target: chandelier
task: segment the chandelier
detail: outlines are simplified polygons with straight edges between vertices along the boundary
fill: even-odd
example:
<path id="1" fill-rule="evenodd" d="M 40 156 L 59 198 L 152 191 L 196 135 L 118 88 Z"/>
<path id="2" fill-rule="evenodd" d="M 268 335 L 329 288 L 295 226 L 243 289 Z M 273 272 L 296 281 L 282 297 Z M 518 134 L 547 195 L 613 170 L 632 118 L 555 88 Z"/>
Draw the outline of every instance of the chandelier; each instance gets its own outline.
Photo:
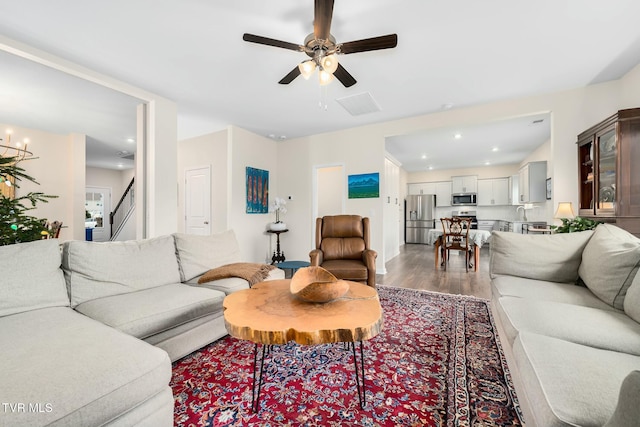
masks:
<path id="1" fill-rule="evenodd" d="M 13 160 L 3 164 L 7 166 L 13 166 L 21 161 L 33 158 L 33 153 L 28 150 L 29 139 L 25 137 L 22 141 L 18 141 L 12 144 L 11 139 L 13 131 L 7 128 L 6 133 L 6 143 L 0 137 L 0 150 L 1 152 L 0 157 L 5 158 L 10 158 Z"/>

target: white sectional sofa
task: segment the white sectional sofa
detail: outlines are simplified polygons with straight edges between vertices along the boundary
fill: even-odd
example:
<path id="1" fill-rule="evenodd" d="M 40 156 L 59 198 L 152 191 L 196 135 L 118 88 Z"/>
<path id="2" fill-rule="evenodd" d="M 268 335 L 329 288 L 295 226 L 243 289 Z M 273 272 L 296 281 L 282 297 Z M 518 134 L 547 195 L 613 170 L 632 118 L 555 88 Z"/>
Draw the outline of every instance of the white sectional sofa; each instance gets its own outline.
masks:
<path id="1" fill-rule="evenodd" d="M 86 426 L 109 425 L 171 426 L 173 422 L 173 397 L 169 385 L 172 362 L 225 335 L 222 302 L 226 293 L 249 286 L 245 279 L 233 278 L 209 283 L 205 286 L 188 284 L 210 269 L 239 260 L 240 254 L 233 231 L 210 236 L 173 235 L 138 241 L 98 243 L 75 241 L 65 242 L 61 249 L 56 239 L 0 247 L 0 406 L 0 426 Z M 284 278 L 284 271 L 275 269 L 269 278 Z"/>
<path id="2" fill-rule="evenodd" d="M 640 276 L 637 272 L 640 265 L 640 239 L 613 225 L 601 224 L 593 231 L 565 234 L 543 235 L 526 235 L 494 231 L 492 238 L 490 268 L 492 280 L 492 308 L 522 408 L 526 426 L 614 426 L 621 427 L 640 426 Z"/>

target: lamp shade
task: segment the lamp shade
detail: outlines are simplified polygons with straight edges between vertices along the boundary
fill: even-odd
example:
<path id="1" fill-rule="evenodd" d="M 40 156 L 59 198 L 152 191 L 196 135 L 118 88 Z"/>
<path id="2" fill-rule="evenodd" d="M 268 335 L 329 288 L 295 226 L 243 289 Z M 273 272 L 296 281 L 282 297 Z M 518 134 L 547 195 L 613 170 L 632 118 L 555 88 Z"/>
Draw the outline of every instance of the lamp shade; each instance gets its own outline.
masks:
<path id="1" fill-rule="evenodd" d="M 298 67 L 304 79 L 308 80 L 310 77 L 314 72 L 316 67 L 316 63 L 312 60 L 308 60 L 303 62 L 298 65 Z"/>
<path id="2" fill-rule="evenodd" d="M 559 202 L 554 217 L 560 219 L 565 218 L 573 219 L 575 216 L 572 206 L 572 202 Z"/>
<path id="3" fill-rule="evenodd" d="M 338 60 L 337 55 L 333 54 L 322 58 L 321 63 L 323 69 L 327 72 L 332 74 L 337 70 L 338 64 Z"/>
<path id="4" fill-rule="evenodd" d="M 320 68 L 319 73 L 319 79 L 320 85 L 325 85 L 330 83 L 334 78 L 333 74 L 329 73 L 326 71 Z"/>

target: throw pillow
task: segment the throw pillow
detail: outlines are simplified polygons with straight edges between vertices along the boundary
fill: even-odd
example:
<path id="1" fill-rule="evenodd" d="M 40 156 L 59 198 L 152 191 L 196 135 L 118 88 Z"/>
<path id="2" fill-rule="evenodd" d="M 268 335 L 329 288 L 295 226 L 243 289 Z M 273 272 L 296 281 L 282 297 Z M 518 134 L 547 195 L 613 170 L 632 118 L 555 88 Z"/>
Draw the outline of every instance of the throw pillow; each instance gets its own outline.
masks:
<path id="1" fill-rule="evenodd" d="M 206 236 L 175 233 L 174 235 L 182 282 L 187 282 L 203 274 L 211 269 L 225 265 L 241 261 L 240 249 L 235 234 L 232 229 L 224 232 Z"/>
<path id="2" fill-rule="evenodd" d="M 48 307 L 64 307 L 70 304 L 61 266 L 61 254 L 57 238 L 38 241 L 0 246 L 0 271 L 2 275 L 0 282 L 0 316 L 8 315 Z"/>
<path id="3" fill-rule="evenodd" d="M 492 279 L 497 275 L 508 275 L 532 279 L 563 283 L 576 282 L 578 278 L 578 268 L 580 264 L 582 253 L 593 233 L 591 230 L 582 232 L 547 235 L 530 235 L 508 232 L 493 232 L 490 242 L 490 272 Z"/>
<path id="4" fill-rule="evenodd" d="M 593 236 L 583 251 L 579 273 L 586 286 L 600 299 L 617 309 L 623 310 L 625 296 L 640 266 L 640 240 L 623 229 L 610 224 L 602 224 L 595 228 Z"/>

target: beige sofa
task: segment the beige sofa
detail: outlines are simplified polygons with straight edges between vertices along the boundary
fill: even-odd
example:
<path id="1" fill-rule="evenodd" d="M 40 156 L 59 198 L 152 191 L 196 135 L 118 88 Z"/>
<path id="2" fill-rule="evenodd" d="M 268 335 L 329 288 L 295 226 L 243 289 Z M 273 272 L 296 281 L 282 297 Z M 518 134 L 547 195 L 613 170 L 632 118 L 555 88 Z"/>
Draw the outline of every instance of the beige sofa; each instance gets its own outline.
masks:
<path id="1" fill-rule="evenodd" d="M 45 425 L 78 426 L 110 425 L 171 426 L 173 422 L 173 396 L 170 388 L 171 362 L 225 335 L 222 304 L 226 293 L 249 285 L 242 279 L 227 279 L 202 286 L 183 283 L 193 281 L 209 269 L 239 260 L 240 255 L 235 235 L 231 231 L 212 236 L 173 235 L 138 241 L 99 243 L 75 241 L 65 242 L 61 250 L 56 239 L 0 247 L 0 297 L 0 426 L 38 426 Z M 283 270 L 274 270 L 272 278 L 284 278 Z"/>
<path id="2" fill-rule="evenodd" d="M 494 232 L 492 236 L 490 270 L 492 281 L 492 309 L 527 426 L 640 426 L 640 300 L 640 240 L 618 227 L 602 224 L 593 231 L 565 234 L 543 235 L 525 235 L 514 233 Z"/>

